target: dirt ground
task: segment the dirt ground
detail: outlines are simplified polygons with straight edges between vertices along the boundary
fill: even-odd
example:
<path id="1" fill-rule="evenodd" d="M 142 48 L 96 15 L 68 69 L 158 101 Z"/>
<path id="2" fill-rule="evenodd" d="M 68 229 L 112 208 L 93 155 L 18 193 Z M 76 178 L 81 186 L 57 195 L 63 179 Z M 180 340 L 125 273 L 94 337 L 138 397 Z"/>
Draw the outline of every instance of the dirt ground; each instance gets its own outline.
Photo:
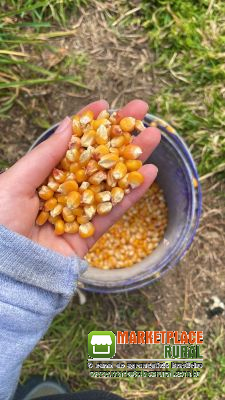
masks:
<path id="1" fill-rule="evenodd" d="M 110 28 L 106 22 L 106 11 L 102 3 L 102 10 L 92 10 L 70 23 L 79 24 L 77 35 L 58 42 L 58 46 L 66 51 L 85 54 L 86 64 L 83 68 L 83 78 L 89 89 L 78 91 L 68 86 L 47 86 L 43 88 L 30 89 L 21 95 L 25 110 L 18 105 L 11 110 L 8 119 L 0 123 L 1 140 L 0 149 L 0 156 L 10 164 L 24 154 L 34 139 L 44 130 L 34 122 L 37 117 L 45 119 L 51 124 L 56 122 L 66 115 L 70 115 L 89 102 L 103 97 L 108 100 L 112 108 L 119 107 L 128 101 L 136 97 L 141 98 L 151 103 L 151 94 L 157 91 L 157 87 L 163 83 L 156 80 L 151 64 L 153 58 L 148 46 L 148 38 L 141 32 L 129 27 L 121 31 L 116 24 Z M 177 328 L 181 330 L 185 328 L 203 329 L 204 335 L 220 327 L 224 322 L 224 316 L 219 316 L 209 319 L 207 315 L 207 301 L 211 296 L 216 295 L 224 302 L 225 270 L 225 254 L 224 250 L 225 242 L 224 196 L 225 184 L 214 179 L 203 184 L 203 212 L 199 229 L 193 244 L 185 257 L 174 269 L 167 273 L 153 289 L 149 287 L 140 291 L 147 303 L 154 304 L 154 316 L 160 328 L 167 330 Z M 120 325 L 115 311 L 114 326 Z M 46 52 L 43 56 L 43 63 L 49 62 Z M 78 66 L 71 66 L 71 72 L 76 73 Z M 113 304 L 117 306 L 116 296 Z M 97 16 L 97 12 L 99 24 L 96 24 Z M 143 326 L 145 321 L 143 316 Z"/>

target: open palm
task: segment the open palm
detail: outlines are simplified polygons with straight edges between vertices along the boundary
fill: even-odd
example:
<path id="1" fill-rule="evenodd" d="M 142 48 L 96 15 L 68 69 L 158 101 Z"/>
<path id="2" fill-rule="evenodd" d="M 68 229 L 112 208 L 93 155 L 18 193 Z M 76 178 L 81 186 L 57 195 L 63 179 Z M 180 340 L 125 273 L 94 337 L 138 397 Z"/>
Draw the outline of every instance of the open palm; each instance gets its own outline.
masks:
<path id="1" fill-rule="evenodd" d="M 87 239 L 83 239 L 77 234 L 65 234 L 61 236 L 55 236 L 53 226 L 48 223 L 41 227 L 34 224 L 38 213 L 39 205 L 39 201 L 36 190 L 59 162 L 63 157 L 67 149 L 72 132 L 71 120 L 67 117 L 59 126 L 55 134 L 26 155 L 7 171 L 0 176 L 0 224 L 4 225 L 13 231 L 17 232 L 44 246 L 60 253 L 66 256 L 71 256 L 76 254 L 82 257 L 86 254 L 89 249 L 104 232 L 121 217 L 123 213 L 139 199 L 153 182 L 157 174 L 157 168 L 153 165 L 147 164 L 142 167 L 141 171 L 145 178 L 144 183 L 139 187 L 126 196 L 120 204 L 113 208 L 110 214 L 103 216 L 96 216 L 93 221 L 95 228 L 95 232 L 94 236 Z M 149 156 L 158 144 L 160 140 L 160 132 L 155 128 L 147 128 L 134 139 L 134 143 L 138 144 L 143 150 L 141 160 L 145 161 Z M 127 104 L 120 112 L 121 116 L 132 116 L 138 119 L 142 119 L 146 113 L 148 108 L 147 104 L 140 100 L 134 100 Z M 90 109 L 94 112 L 95 117 L 104 109 L 108 109 L 108 102 L 101 100 L 90 104 L 80 111 L 80 113 L 86 109 Z"/>

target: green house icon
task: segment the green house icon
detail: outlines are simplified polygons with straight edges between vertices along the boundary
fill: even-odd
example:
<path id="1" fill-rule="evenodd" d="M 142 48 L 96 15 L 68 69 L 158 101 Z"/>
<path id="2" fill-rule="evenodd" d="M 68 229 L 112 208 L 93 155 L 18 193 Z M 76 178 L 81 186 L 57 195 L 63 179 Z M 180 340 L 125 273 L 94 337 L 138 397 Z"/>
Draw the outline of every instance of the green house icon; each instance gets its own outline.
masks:
<path id="1" fill-rule="evenodd" d="M 88 354 L 93 358 L 111 358 L 115 355 L 116 351 L 116 339 L 115 334 L 111 331 L 93 331 L 89 333 L 88 338 Z"/>

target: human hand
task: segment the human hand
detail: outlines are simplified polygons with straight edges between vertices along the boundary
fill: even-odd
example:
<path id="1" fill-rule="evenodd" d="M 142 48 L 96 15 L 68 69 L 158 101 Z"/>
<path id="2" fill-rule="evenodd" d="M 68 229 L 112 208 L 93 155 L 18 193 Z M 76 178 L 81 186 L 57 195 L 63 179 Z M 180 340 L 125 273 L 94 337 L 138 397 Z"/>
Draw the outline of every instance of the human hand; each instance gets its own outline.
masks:
<path id="1" fill-rule="evenodd" d="M 156 178 L 157 170 L 155 166 L 150 164 L 142 166 L 141 171 L 145 178 L 144 183 L 130 193 L 106 216 L 96 216 L 93 221 L 95 226 L 95 234 L 87 239 L 83 239 L 77 234 L 65 234 L 61 236 L 56 236 L 54 232 L 53 226 L 48 223 L 43 226 L 39 227 L 35 223 L 39 208 L 39 199 L 37 195 L 36 190 L 65 155 L 72 132 L 72 126 L 70 118 L 66 117 L 61 123 L 56 131 L 51 137 L 27 154 L 8 170 L 4 174 L 0 175 L 0 223 L 9 229 L 27 237 L 43 246 L 51 249 L 67 256 L 77 255 L 83 257 L 102 234 L 121 217 L 124 212 L 143 196 L 143 195 Z M 139 145 L 144 150 L 140 159 L 144 162 L 160 142 L 160 133 L 158 129 L 150 127 L 141 132 L 134 140 L 134 143 Z M 148 107 L 146 103 L 140 100 L 134 100 L 129 103 L 123 108 L 120 111 L 121 116 L 132 116 L 138 119 L 143 119 L 147 111 Z M 108 103 L 103 100 L 91 103 L 79 112 L 80 113 L 87 109 L 92 110 L 96 116 L 103 110 L 108 108 Z"/>

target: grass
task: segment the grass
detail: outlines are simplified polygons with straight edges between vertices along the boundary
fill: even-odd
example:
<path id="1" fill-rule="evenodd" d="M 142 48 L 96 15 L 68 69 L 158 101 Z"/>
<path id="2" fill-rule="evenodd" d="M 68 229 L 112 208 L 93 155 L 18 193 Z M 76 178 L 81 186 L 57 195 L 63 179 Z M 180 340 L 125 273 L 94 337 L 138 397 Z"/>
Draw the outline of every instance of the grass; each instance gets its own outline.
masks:
<path id="1" fill-rule="evenodd" d="M 43 0 L 37 2 L 33 0 L 17 1 L 13 0 L 7 1 L 1 0 L 0 30 L 0 115 L 2 118 L 6 117 L 8 110 L 16 103 L 19 98 L 20 93 L 25 91 L 30 86 L 38 86 L 56 83 L 68 83 L 78 88 L 87 88 L 82 82 L 81 75 L 73 76 L 67 75 L 68 66 L 71 62 L 71 58 L 68 52 L 62 53 L 60 48 L 56 45 L 51 44 L 47 41 L 74 35 L 77 29 L 65 29 L 66 17 L 66 13 L 72 10 L 76 13 L 80 6 L 86 4 L 86 0 L 65 0 L 59 1 L 49 0 L 51 1 Z M 55 61 L 50 65 L 45 64 L 43 67 L 36 64 L 36 57 L 46 50 L 48 50 L 49 56 L 54 57 Z"/>

